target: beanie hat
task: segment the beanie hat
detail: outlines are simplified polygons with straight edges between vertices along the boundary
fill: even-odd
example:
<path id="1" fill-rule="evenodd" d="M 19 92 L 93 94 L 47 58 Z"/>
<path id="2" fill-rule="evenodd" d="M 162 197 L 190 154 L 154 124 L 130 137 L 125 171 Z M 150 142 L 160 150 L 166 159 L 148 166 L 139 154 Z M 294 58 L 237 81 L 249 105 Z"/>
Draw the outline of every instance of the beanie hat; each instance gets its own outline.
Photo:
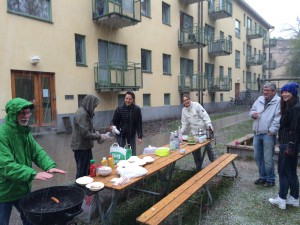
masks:
<path id="1" fill-rule="evenodd" d="M 296 96 L 298 95 L 298 91 L 297 89 L 299 88 L 299 84 L 298 84 L 294 82 L 291 82 L 286 84 L 281 88 L 281 92 L 286 91 L 290 92 L 291 93 Z"/>

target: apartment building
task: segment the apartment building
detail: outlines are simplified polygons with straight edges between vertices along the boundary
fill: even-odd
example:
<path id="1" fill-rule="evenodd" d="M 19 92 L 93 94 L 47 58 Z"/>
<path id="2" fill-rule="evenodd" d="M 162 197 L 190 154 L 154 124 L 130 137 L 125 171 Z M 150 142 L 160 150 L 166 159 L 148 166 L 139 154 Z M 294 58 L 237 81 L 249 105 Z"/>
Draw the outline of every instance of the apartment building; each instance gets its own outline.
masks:
<path id="1" fill-rule="evenodd" d="M 12 98 L 21 97 L 34 102 L 35 108 L 31 122 L 35 128 L 53 128 L 63 132 L 86 94 L 98 95 L 101 103 L 95 110 L 95 127 L 108 127 L 114 109 L 123 102 L 124 93 L 129 90 L 136 92 L 136 104 L 142 107 L 143 121 L 161 119 L 181 115 L 181 94 L 190 93 L 192 100 L 201 102 L 208 110 L 213 107 L 224 107 L 231 97 L 242 96 L 257 90 L 257 78 L 267 78 L 269 70 L 276 68 L 274 60 L 270 58 L 270 48 L 276 46 L 276 40 L 269 39 L 269 32 L 273 27 L 256 12 L 244 0 L 211 0 L 207 1 L 189 0 L 91 0 L 85 1 L 63 0 L 9 0 L 0 2 L 0 58 L 1 66 L 0 83 L 1 87 L 0 116 L 0 124 L 5 119 L 5 103 Z"/>

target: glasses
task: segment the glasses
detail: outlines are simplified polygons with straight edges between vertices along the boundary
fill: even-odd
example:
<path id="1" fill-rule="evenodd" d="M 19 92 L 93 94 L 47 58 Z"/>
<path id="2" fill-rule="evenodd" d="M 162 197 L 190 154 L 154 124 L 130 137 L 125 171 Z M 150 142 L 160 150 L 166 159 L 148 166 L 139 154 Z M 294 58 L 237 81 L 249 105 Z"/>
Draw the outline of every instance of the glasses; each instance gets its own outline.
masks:
<path id="1" fill-rule="evenodd" d="M 183 99 L 183 102 L 189 101 L 191 99 Z"/>
<path id="2" fill-rule="evenodd" d="M 29 109 L 25 110 L 21 110 L 19 113 L 19 115 L 24 116 L 31 115 L 32 114 L 31 110 L 27 110 Z"/>

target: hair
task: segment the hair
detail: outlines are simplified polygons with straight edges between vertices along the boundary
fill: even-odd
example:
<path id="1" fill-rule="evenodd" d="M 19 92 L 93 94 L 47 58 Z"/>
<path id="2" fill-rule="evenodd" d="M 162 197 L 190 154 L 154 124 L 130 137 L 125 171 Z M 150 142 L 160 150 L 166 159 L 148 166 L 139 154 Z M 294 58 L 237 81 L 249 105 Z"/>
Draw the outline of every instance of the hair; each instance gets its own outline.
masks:
<path id="1" fill-rule="evenodd" d="M 267 82 L 269 83 L 265 83 L 263 87 L 264 88 L 269 88 L 273 91 L 276 91 L 277 90 L 276 85 L 276 84 L 272 82 Z"/>
<path id="2" fill-rule="evenodd" d="M 125 93 L 125 97 L 127 95 L 132 95 L 130 96 L 134 99 L 132 100 L 135 100 L 135 95 L 132 91 L 128 91 Z"/>
<path id="3" fill-rule="evenodd" d="M 185 98 L 191 99 L 189 98 L 191 97 L 187 94 L 183 94 L 182 97 L 182 99 Z"/>
<path id="4" fill-rule="evenodd" d="M 288 101 L 283 101 L 283 98 L 281 97 L 280 105 L 281 111 L 280 110 L 281 115 L 287 114 L 286 113 L 291 106 L 295 105 L 298 101 L 298 97 L 294 95 L 292 95 L 292 98 Z"/>

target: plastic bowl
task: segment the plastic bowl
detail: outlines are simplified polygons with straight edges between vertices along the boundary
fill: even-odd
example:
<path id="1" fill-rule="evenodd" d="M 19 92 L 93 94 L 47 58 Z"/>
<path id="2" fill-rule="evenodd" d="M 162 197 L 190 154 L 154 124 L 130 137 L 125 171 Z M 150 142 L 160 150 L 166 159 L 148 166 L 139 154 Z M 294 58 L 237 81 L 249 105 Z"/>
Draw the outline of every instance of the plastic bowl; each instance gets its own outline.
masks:
<path id="1" fill-rule="evenodd" d="M 88 176 L 85 176 L 81 177 L 77 179 L 76 178 L 76 183 L 82 186 L 86 186 L 88 184 L 93 182 L 93 178 L 92 178 Z"/>
<path id="2" fill-rule="evenodd" d="M 156 149 L 155 154 L 159 156 L 166 156 L 170 155 L 170 148 L 166 147 L 160 147 Z"/>
<path id="3" fill-rule="evenodd" d="M 107 176 L 112 172 L 112 168 L 107 166 L 103 166 L 99 168 L 97 168 L 98 173 L 102 176 Z"/>
<path id="4" fill-rule="evenodd" d="M 97 191 L 101 190 L 104 186 L 105 185 L 101 182 L 93 182 L 86 185 L 86 186 L 89 190 L 93 191 Z"/>

